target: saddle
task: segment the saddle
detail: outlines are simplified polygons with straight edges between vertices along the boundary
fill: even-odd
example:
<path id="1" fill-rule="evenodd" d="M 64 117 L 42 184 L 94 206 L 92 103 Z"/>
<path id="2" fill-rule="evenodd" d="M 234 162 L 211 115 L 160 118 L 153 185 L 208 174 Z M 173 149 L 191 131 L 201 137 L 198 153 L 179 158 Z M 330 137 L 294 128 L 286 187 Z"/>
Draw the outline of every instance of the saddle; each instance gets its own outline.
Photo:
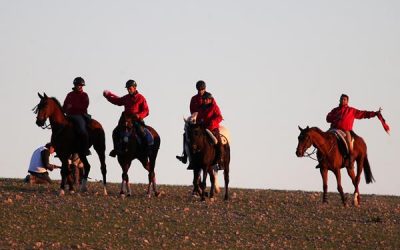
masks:
<path id="1" fill-rule="evenodd" d="M 228 144 L 230 141 L 230 135 L 229 131 L 226 127 L 222 126 L 220 126 L 219 129 L 220 133 L 221 141 L 223 145 Z M 210 130 L 206 129 L 206 131 L 208 135 L 215 145 L 216 143 L 217 145 L 218 141 L 217 139 L 214 135 Z"/>
<path id="2" fill-rule="evenodd" d="M 344 156 L 347 156 L 349 153 L 349 148 L 353 146 L 351 145 L 348 145 L 346 138 L 346 133 L 343 131 L 339 129 L 331 129 L 328 131 L 332 133 L 336 136 L 339 148 L 340 153 Z M 354 143 L 354 137 L 352 137 L 350 141 L 352 145 Z"/>

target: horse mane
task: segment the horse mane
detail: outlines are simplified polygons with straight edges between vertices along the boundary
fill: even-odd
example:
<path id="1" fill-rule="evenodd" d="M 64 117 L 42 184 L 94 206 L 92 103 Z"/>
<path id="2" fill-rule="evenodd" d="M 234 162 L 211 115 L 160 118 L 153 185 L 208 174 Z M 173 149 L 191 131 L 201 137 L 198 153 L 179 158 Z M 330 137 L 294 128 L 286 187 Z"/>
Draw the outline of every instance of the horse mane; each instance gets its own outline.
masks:
<path id="1" fill-rule="evenodd" d="M 54 100 L 56 104 L 60 109 L 64 114 L 63 106 L 62 108 L 62 106 L 58 99 L 55 97 L 50 97 L 50 99 Z"/>

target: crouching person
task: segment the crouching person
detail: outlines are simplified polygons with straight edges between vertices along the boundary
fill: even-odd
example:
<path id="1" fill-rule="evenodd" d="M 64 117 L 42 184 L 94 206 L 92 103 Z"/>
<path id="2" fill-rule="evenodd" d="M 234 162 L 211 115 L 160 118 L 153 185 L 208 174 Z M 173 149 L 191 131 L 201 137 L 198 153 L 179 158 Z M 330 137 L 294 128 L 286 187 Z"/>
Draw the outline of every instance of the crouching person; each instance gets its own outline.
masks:
<path id="1" fill-rule="evenodd" d="M 54 148 L 50 142 L 45 145 L 38 148 L 33 152 L 30 163 L 28 171 L 30 173 L 26 177 L 24 181 L 31 184 L 48 184 L 52 183 L 48 173 L 48 170 L 52 171 L 53 169 L 58 167 L 49 162 L 50 155 L 51 155 L 55 152 Z"/>

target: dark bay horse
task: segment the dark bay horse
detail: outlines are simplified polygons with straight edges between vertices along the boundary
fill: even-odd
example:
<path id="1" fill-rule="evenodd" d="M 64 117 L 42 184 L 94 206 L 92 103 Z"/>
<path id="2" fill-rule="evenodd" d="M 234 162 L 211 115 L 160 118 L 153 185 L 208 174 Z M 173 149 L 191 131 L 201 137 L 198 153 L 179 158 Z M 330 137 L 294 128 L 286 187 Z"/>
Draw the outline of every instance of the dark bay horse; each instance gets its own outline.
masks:
<path id="1" fill-rule="evenodd" d="M 216 189 L 216 175 L 214 175 L 214 170 L 216 154 L 215 144 L 211 139 L 206 130 L 198 124 L 185 120 L 186 124 L 186 132 L 189 139 L 188 143 L 191 154 L 191 161 L 194 171 L 193 185 L 195 190 L 200 191 L 202 201 L 204 201 L 206 196 L 206 184 L 207 174 L 210 174 L 211 187 L 209 197 L 213 200 Z M 230 153 L 230 147 L 229 143 L 224 144 L 223 162 L 225 189 L 225 194 L 224 199 L 227 200 L 229 199 L 228 187 L 229 183 L 229 175 Z M 201 185 L 199 185 L 200 174 L 203 170 L 203 179 Z"/>
<path id="2" fill-rule="evenodd" d="M 48 97 L 44 92 L 43 96 L 38 93 L 40 100 L 39 104 L 35 108 L 35 113 L 37 113 L 36 124 L 41 127 L 44 127 L 47 119 L 50 119 L 51 131 L 52 129 L 51 141 L 59 158 L 62 163 L 61 172 L 61 177 L 60 195 L 64 195 L 65 185 L 67 180 L 67 176 L 71 174 L 68 165 L 68 158 L 76 152 L 84 165 L 84 174 L 81 187 L 81 191 L 87 191 L 87 180 L 91 167 L 85 155 L 80 148 L 80 141 L 72 122 L 66 117 L 58 100 L 53 97 Z M 107 195 L 106 184 L 106 178 L 105 147 L 105 134 L 101 124 L 92 118 L 88 124 L 89 146 L 93 146 L 98 155 L 101 165 L 101 170 L 103 178 L 104 195 Z M 73 191 L 73 186 L 70 182 L 70 191 Z"/>
<path id="3" fill-rule="evenodd" d="M 161 140 L 159 135 L 156 130 L 149 126 L 145 126 L 153 136 L 154 142 L 146 151 L 145 146 L 141 145 L 136 137 L 136 134 L 133 117 L 125 114 L 125 121 L 121 127 L 121 130 L 125 133 L 124 144 L 124 152 L 116 156 L 123 172 L 122 175 L 122 179 L 120 195 L 124 198 L 125 194 L 130 197 L 131 191 L 129 180 L 128 171 L 131 165 L 131 163 L 134 159 L 138 159 L 146 170 L 148 171 L 148 183 L 147 194 L 149 198 L 151 195 L 151 188 L 153 188 L 154 194 L 157 198 L 161 193 L 157 191 L 155 174 L 155 165 Z M 141 143 L 144 144 L 148 142 L 142 141 Z"/>
<path id="4" fill-rule="evenodd" d="M 316 127 L 309 128 L 307 125 L 307 128 L 303 129 L 299 126 L 300 134 L 298 137 L 298 145 L 296 151 L 296 155 L 299 157 L 303 157 L 307 149 L 313 146 L 317 149 L 317 155 L 320 171 L 323 181 L 323 202 L 327 203 L 328 175 L 328 170 L 332 171 L 335 175 L 337 182 L 337 189 L 341 196 L 342 202 L 346 207 L 346 201 L 341 183 L 341 175 L 340 170 L 344 167 L 343 162 L 343 157 L 340 151 L 336 136 L 330 132 L 324 132 Z M 351 179 L 355 189 L 354 194 L 354 205 L 357 206 L 360 204 L 359 183 L 363 169 L 367 185 L 368 184 L 374 181 L 367 155 L 367 147 L 365 141 L 360 137 L 354 133 L 352 133 L 354 138 L 353 157 L 353 162 L 352 162 L 346 166 L 347 172 Z M 354 159 L 357 163 L 357 174 L 354 173 Z"/>

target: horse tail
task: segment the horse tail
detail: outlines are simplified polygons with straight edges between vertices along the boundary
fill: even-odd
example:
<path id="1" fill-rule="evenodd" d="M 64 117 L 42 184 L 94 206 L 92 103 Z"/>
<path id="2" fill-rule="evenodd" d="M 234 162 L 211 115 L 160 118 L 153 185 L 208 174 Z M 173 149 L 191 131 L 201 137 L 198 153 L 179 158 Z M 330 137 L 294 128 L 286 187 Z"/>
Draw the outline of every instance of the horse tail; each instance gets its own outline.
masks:
<path id="1" fill-rule="evenodd" d="M 364 160 L 364 173 L 367 185 L 368 184 L 374 182 L 375 180 L 372 174 L 371 168 L 369 162 L 367 155 Z"/>

